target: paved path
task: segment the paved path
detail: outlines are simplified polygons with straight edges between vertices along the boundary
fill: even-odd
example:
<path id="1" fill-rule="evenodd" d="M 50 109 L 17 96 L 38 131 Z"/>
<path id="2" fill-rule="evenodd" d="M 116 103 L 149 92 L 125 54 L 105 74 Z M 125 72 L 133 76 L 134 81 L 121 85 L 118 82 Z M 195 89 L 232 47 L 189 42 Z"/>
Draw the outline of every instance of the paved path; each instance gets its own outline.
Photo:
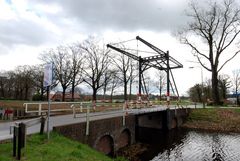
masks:
<path id="1" fill-rule="evenodd" d="M 53 116 L 50 119 L 50 130 L 52 130 L 54 126 L 57 126 L 71 124 L 75 123 L 84 122 L 86 121 L 86 113 L 76 114 L 77 117 L 75 119 L 72 114 L 67 115 Z M 115 111 L 110 111 L 98 112 L 90 113 L 90 121 L 97 120 L 121 116 L 123 115 L 123 111 L 121 110 L 113 110 Z M 0 141 L 3 140 L 10 139 L 12 138 L 12 134 L 10 134 L 10 128 L 15 122 L 19 122 L 17 121 L 12 122 L 0 123 Z M 147 113 L 157 111 L 161 111 L 166 110 L 166 107 L 162 106 L 158 106 L 160 107 L 145 108 L 141 109 L 131 109 L 127 110 L 128 114 L 132 114 Z M 27 129 L 27 134 L 29 134 L 38 133 L 40 130 L 40 124 L 32 126 L 28 128 Z M 24 120 L 18 120 L 22 122 L 31 120 L 32 119 L 28 119 Z M 45 127 L 45 132 L 46 130 L 46 125 Z"/>

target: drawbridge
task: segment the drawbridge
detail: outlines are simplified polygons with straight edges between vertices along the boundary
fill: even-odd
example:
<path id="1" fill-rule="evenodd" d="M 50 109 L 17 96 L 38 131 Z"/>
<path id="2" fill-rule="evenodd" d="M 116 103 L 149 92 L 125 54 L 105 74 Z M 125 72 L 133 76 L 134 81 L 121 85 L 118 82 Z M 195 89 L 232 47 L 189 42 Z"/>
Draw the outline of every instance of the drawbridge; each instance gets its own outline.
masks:
<path id="1" fill-rule="evenodd" d="M 165 71 L 166 73 L 167 81 L 166 79 L 167 89 L 166 95 L 167 97 L 167 101 L 169 105 L 170 99 L 170 87 L 172 90 L 172 92 L 177 94 L 178 99 L 179 99 L 179 95 L 175 81 L 172 71 L 172 69 L 183 68 L 183 65 L 175 59 L 174 58 L 170 56 L 169 51 L 165 52 L 157 47 L 138 36 L 137 35 L 136 39 L 133 39 L 118 43 L 111 44 L 107 44 L 107 47 L 112 49 L 125 55 L 137 61 L 138 61 L 138 73 L 139 71 L 138 91 L 139 99 L 141 100 L 142 91 L 145 91 L 147 96 L 148 94 L 146 88 L 143 72 L 151 68 L 154 68 L 158 70 Z M 148 47 L 152 50 L 153 50 L 154 55 L 145 57 L 138 56 L 134 54 L 128 50 L 127 49 L 118 47 L 119 45 L 132 40 L 136 40 L 139 41 Z M 132 51 L 138 51 L 138 49 L 132 49 Z M 150 52 L 145 51 L 146 55 Z"/>

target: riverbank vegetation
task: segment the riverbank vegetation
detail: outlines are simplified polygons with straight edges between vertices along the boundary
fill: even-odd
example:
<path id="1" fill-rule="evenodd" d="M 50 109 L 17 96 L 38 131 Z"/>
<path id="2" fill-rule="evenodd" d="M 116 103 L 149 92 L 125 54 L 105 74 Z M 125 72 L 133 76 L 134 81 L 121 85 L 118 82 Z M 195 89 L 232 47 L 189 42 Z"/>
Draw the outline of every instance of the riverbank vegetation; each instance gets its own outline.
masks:
<path id="1" fill-rule="evenodd" d="M 36 134 L 28 137 L 26 146 L 25 150 L 25 154 L 21 160 L 26 161 L 81 161 L 125 161 L 123 160 L 125 159 L 121 158 L 112 159 L 92 149 L 88 146 L 80 143 L 76 141 L 71 140 L 56 133 L 51 133 L 51 137 L 50 141 L 47 141 L 45 135 L 40 135 Z M 0 161 L 12 161 L 14 160 L 12 156 L 12 143 L 3 143 L 5 144 L 0 144 Z"/>
<path id="2" fill-rule="evenodd" d="M 236 108 L 206 108 L 202 109 L 195 109 L 191 110 L 191 112 L 186 122 L 187 123 L 184 123 L 182 127 L 184 128 L 195 129 L 224 132 L 240 132 L 240 109 Z"/>

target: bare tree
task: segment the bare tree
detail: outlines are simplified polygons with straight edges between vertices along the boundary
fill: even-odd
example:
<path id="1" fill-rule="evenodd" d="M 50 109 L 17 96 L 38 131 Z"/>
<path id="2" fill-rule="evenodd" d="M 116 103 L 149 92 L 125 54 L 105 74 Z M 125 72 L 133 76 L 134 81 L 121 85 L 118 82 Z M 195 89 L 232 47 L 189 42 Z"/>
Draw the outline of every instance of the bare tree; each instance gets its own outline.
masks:
<path id="1" fill-rule="evenodd" d="M 116 67 L 119 71 L 120 72 L 119 74 L 119 78 L 122 83 L 124 87 L 124 100 L 127 101 L 127 87 L 130 80 L 132 76 L 130 75 L 133 73 L 133 69 L 132 71 L 131 69 L 133 65 L 131 62 L 132 62 L 132 59 L 127 56 L 126 56 L 122 54 L 116 54 L 114 58 L 112 58 L 113 61 Z"/>
<path id="2" fill-rule="evenodd" d="M 232 82 L 234 93 L 236 94 L 237 104 L 240 105 L 240 103 L 238 95 L 240 88 L 240 70 L 238 69 L 239 70 L 234 70 L 233 73 Z"/>
<path id="3" fill-rule="evenodd" d="M 71 52 L 71 64 L 72 72 L 71 85 L 72 101 L 74 101 L 74 99 L 75 87 L 79 85 L 79 84 L 83 82 L 83 65 L 84 61 L 82 52 L 80 47 L 79 44 L 75 44 L 69 47 Z"/>
<path id="4" fill-rule="evenodd" d="M 230 76 L 225 74 L 221 74 L 220 76 L 219 74 L 219 80 L 218 78 L 219 82 L 219 88 L 221 96 L 221 97 L 224 101 L 227 97 L 228 89 L 232 87 L 231 86 Z"/>
<path id="5" fill-rule="evenodd" d="M 189 89 L 188 93 L 190 97 L 190 99 L 194 102 L 202 102 L 202 87 L 200 86 L 203 86 L 199 84 L 195 84 L 194 86 Z"/>
<path id="6" fill-rule="evenodd" d="M 56 48 L 58 49 L 52 49 L 43 53 L 41 56 L 41 59 L 47 63 L 52 62 L 54 67 L 54 75 L 57 80 L 58 80 L 62 87 L 63 92 L 62 93 L 62 101 L 65 101 L 65 95 L 66 89 L 70 86 L 72 78 L 72 74 L 71 61 L 71 56 L 69 53 L 69 48 L 68 48 L 64 46 L 60 46 Z"/>
<path id="7" fill-rule="evenodd" d="M 44 70 L 43 65 L 35 65 L 37 66 L 33 66 L 32 69 L 33 78 L 34 82 L 34 86 L 36 90 L 40 95 L 40 100 L 44 101 L 43 100 L 43 98 L 45 91 L 46 93 L 46 89 L 44 87 L 44 79 L 43 81 L 44 74 Z"/>
<path id="8" fill-rule="evenodd" d="M 113 79 L 115 79 L 117 71 L 113 69 L 108 69 L 104 74 L 104 78 L 103 93 L 103 97 L 105 98 L 103 98 L 105 101 L 106 93 L 107 91 L 112 89 L 112 88 L 114 89 L 113 85 L 116 85 L 114 84 L 115 80 Z"/>
<path id="9" fill-rule="evenodd" d="M 1 72 L 0 75 L 0 98 L 5 98 L 5 90 L 7 82 L 7 78 L 5 73 L 7 72 Z"/>
<path id="10" fill-rule="evenodd" d="M 130 60 L 130 64 L 129 77 L 129 100 L 132 100 L 132 88 L 134 81 L 138 75 L 137 74 L 136 72 L 137 66 L 136 62 L 135 64 L 134 62 L 131 58 Z"/>
<path id="11" fill-rule="evenodd" d="M 16 89 L 15 93 L 16 95 L 16 99 L 25 100 L 26 100 L 30 99 L 30 95 L 32 92 L 34 86 L 34 82 L 32 73 L 32 69 L 31 66 L 25 65 L 23 66 L 18 66 L 15 70 L 15 77 Z"/>
<path id="12" fill-rule="evenodd" d="M 162 98 L 162 93 L 166 85 L 166 73 L 163 71 L 158 70 L 156 73 L 156 78 L 158 79 L 157 82 L 154 83 L 155 87 L 159 90 L 159 98 L 160 102 Z"/>
<path id="13" fill-rule="evenodd" d="M 181 42 L 192 48 L 193 54 L 197 59 L 201 65 L 207 70 L 212 73 L 212 88 L 213 100 L 215 104 L 219 104 L 220 102 L 218 86 L 218 74 L 220 70 L 240 52 L 240 48 L 232 48 L 236 42 L 239 45 L 237 41 L 240 31 L 239 25 L 240 23 L 240 10 L 239 5 L 232 0 L 224 0 L 220 2 L 215 0 L 215 2 L 211 1 L 209 2 L 208 7 L 203 7 L 199 5 L 196 1 L 190 3 L 190 9 L 187 14 L 192 20 L 188 25 L 188 27 L 179 32 Z M 225 53 L 228 58 L 224 60 L 220 59 Z M 199 39 L 196 39 L 197 36 L 204 43 L 199 45 Z M 203 45 L 207 45 L 204 48 Z"/>
<path id="14" fill-rule="evenodd" d="M 84 62 L 85 60 L 85 65 L 83 69 L 84 78 L 83 81 L 89 85 L 92 89 L 92 100 L 95 102 L 97 98 L 97 92 L 104 86 L 105 82 L 104 77 L 104 73 L 106 73 L 108 69 L 110 63 L 109 52 L 99 46 L 97 42 L 94 38 L 90 38 L 86 40 L 81 44 L 81 48 L 85 56 Z"/>
<path id="15" fill-rule="evenodd" d="M 110 99 L 112 103 L 113 98 L 113 94 L 117 87 L 119 87 L 121 84 L 119 79 L 118 72 L 117 70 L 113 70 L 112 76 L 110 82 Z"/>

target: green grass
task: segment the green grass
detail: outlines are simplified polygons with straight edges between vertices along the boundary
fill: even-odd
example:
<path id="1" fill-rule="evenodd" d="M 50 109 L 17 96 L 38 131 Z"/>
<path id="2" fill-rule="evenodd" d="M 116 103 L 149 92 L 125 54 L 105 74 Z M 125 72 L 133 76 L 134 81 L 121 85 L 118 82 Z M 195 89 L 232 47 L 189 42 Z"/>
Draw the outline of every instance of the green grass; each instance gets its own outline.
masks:
<path id="1" fill-rule="evenodd" d="M 188 120 L 193 121 L 204 121 L 215 122 L 219 122 L 220 120 L 221 119 L 219 115 L 217 115 L 217 111 L 221 110 L 222 109 L 212 108 L 206 108 L 202 109 L 196 109 L 192 110 L 192 111 L 188 119 Z"/>
<path id="2" fill-rule="evenodd" d="M 207 108 L 203 109 L 192 109 L 192 110 L 188 118 L 186 123 L 182 127 L 197 129 L 201 129 L 218 131 L 227 132 L 240 132 L 240 109 L 236 108 Z"/>
<path id="3" fill-rule="evenodd" d="M 94 150 L 88 146 L 80 143 L 76 141 L 71 140 L 56 133 L 51 133 L 51 137 L 49 141 L 46 140 L 46 135 L 38 135 L 38 134 L 30 136 L 27 139 L 27 143 L 24 156 L 21 160 L 26 161 L 112 161 L 114 160 L 110 158 L 101 153 L 98 152 Z M 6 143 L 4 144 L 0 144 L 0 161 L 10 161 L 15 160 L 12 156 L 12 143 Z M 120 161 L 124 161 L 124 158 L 117 158 L 116 160 Z"/>

